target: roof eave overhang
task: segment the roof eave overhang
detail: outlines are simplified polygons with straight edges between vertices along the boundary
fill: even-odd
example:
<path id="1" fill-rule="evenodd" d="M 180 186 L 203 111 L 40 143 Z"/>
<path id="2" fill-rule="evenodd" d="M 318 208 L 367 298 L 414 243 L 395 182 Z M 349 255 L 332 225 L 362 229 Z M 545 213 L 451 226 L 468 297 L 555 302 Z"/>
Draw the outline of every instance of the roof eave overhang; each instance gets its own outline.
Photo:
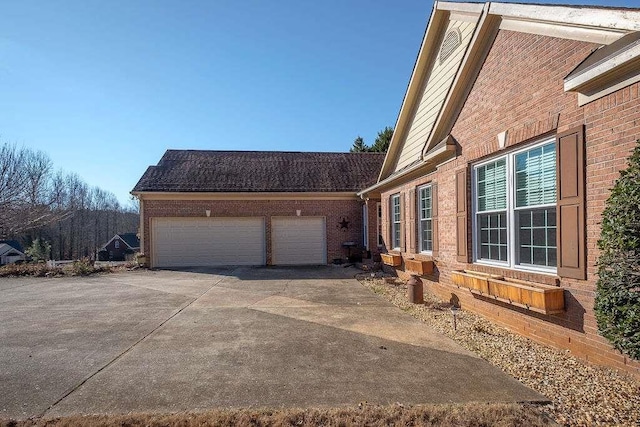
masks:
<path id="1" fill-rule="evenodd" d="M 581 73 L 567 77 L 564 81 L 564 90 L 568 92 L 577 92 L 588 95 L 600 90 L 605 86 L 628 80 L 640 76 L 640 43 L 628 49 L 620 52 L 607 58 L 594 66 Z"/>
<path id="2" fill-rule="evenodd" d="M 371 186 L 359 192 L 358 196 L 362 198 L 380 198 L 381 192 L 396 186 L 437 169 L 439 165 L 455 157 L 457 148 L 457 144 L 449 134 L 438 146 L 423 155 L 420 162 Z"/>
<path id="3" fill-rule="evenodd" d="M 145 201 L 150 200 L 350 200 L 359 199 L 355 191 L 341 192 L 188 192 L 166 191 L 132 191 L 131 194 Z"/>

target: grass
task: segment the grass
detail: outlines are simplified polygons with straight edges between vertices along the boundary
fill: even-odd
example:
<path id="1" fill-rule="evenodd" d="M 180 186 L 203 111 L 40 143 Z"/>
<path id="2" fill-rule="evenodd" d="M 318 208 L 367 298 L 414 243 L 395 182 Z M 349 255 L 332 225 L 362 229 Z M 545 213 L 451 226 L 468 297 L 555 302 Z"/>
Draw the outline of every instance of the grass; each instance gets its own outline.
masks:
<path id="1" fill-rule="evenodd" d="M 513 404 L 474 404 L 461 405 L 432 405 L 405 407 L 401 405 L 381 406 L 363 405 L 353 408 L 309 409 L 286 409 L 276 410 L 260 409 L 218 410 L 194 413 L 108 415 L 75 416 L 51 419 L 32 419 L 21 421 L 0 421 L 0 427 L 68 427 L 75 426 L 98 427 L 120 426 L 136 427 L 249 426 L 325 426 L 329 427 L 348 426 L 472 426 L 480 427 L 487 426 L 505 427 L 510 426 L 550 426 L 556 424 L 533 406 Z"/>
<path id="2" fill-rule="evenodd" d="M 120 266 L 94 266 L 92 262 L 87 259 L 82 259 L 63 266 L 51 267 L 43 262 L 34 262 L 18 264 L 11 264 L 0 267 L 0 277 L 50 277 L 73 276 L 85 276 L 100 273 L 113 272 L 121 270 L 124 268 L 130 268 L 135 264 Z"/>

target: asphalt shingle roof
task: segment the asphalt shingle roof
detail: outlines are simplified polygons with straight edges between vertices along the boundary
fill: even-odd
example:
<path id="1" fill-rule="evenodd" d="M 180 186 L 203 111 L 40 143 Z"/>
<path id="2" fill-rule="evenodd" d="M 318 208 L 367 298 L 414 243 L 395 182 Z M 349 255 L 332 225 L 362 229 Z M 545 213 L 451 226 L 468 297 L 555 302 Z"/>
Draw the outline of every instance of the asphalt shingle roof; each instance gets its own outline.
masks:
<path id="1" fill-rule="evenodd" d="M 140 246 L 140 242 L 138 238 L 136 233 L 122 233 L 117 235 L 120 236 L 120 237 L 129 247 L 134 248 L 139 248 Z"/>
<path id="2" fill-rule="evenodd" d="M 384 153 L 335 153 L 311 152 L 232 151 L 173 150 L 167 150 L 157 166 L 150 166 L 133 189 L 134 192 L 356 192 L 375 183 L 384 159 Z"/>

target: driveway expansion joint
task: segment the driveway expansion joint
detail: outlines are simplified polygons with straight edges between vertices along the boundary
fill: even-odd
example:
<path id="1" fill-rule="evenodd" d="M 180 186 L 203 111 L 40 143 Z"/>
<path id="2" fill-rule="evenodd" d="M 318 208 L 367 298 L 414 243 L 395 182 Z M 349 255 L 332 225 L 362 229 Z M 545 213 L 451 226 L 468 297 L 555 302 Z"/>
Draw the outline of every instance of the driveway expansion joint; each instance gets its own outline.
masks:
<path id="1" fill-rule="evenodd" d="M 224 280 L 223 276 L 205 291 L 187 303 L 183 305 L 166 319 L 159 324 L 145 335 L 101 367 L 86 377 L 76 385 L 72 387 L 46 409 L 36 416 L 41 419 L 57 405 L 72 394 L 90 380 L 101 372 L 111 366 L 132 350 L 138 345 L 144 341 L 161 328 L 168 322 L 186 309 L 217 285 Z"/>

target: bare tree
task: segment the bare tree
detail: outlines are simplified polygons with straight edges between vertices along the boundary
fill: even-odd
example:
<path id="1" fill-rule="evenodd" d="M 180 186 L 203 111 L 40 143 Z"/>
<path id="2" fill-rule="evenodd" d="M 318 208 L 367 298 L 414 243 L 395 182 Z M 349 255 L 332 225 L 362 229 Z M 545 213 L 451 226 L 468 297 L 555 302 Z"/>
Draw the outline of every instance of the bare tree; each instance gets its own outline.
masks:
<path id="1" fill-rule="evenodd" d="M 51 253 L 55 258 L 64 259 L 92 256 L 96 250 L 116 233 L 123 232 L 133 232 L 137 230 L 139 218 L 136 205 L 131 203 L 125 207 L 121 206 L 116 196 L 97 187 L 91 188 L 76 174 L 59 171 L 54 173 L 52 162 L 46 153 L 5 143 L 0 146 L 0 238 L 19 238 L 27 247 L 36 239 L 48 241 L 51 245 Z"/>

